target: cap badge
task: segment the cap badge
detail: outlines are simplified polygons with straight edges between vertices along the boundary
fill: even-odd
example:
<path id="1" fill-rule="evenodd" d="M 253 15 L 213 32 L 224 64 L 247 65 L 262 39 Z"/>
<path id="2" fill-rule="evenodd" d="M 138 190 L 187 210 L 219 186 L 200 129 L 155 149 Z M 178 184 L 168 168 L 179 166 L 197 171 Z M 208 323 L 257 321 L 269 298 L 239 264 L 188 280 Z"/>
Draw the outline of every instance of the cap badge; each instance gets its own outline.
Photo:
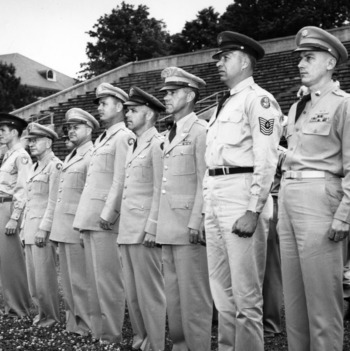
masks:
<path id="1" fill-rule="evenodd" d="M 220 35 L 218 38 L 218 43 L 220 46 L 223 40 L 222 36 Z"/>
<path id="2" fill-rule="evenodd" d="M 306 37 L 308 35 L 308 31 L 306 30 L 307 29 L 303 30 L 301 34 L 302 34 L 303 37 Z"/>

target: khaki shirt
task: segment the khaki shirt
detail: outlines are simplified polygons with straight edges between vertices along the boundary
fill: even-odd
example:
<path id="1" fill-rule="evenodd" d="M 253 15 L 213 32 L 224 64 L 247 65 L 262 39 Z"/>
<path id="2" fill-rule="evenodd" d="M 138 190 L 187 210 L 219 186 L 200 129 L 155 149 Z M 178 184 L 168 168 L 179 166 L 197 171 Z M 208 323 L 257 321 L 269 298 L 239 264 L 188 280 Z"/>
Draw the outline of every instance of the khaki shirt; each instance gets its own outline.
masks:
<path id="1" fill-rule="evenodd" d="M 0 194 L 7 196 L 13 196 L 13 202 L 14 206 L 11 218 L 15 220 L 19 219 L 24 208 L 26 200 L 25 193 L 25 186 L 32 163 L 30 156 L 25 150 L 20 142 L 17 143 L 5 153 L 0 170 Z"/>
<path id="2" fill-rule="evenodd" d="M 101 136 L 96 140 L 94 148 L 92 152 L 85 185 L 80 200 L 73 224 L 74 228 L 81 230 L 100 231 L 104 231 L 99 224 L 101 218 L 113 224 L 113 228 L 109 232 L 116 234 L 118 230 L 121 201 L 124 183 L 125 169 L 125 161 L 128 150 L 133 144 L 135 136 L 125 125 L 123 121 L 110 127 L 107 131 L 105 138 L 101 140 Z"/>
<path id="3" fill-rule="evenodd" d="M 295 124 L 295 115 L 297 103 L 292 106 L 289 112 L 286 136 L 288 143 L 288 148 L 285 161 L 283 166 L 283 170 L 303 171 L 310 170 L 325 171 L 340 177 L 344 177 L 342 183 L 344 195 L 334 217 L 345 222 L 350 223 L 350 111 L 350 95 L 341 90 L 334 87 L 334 83 L 330 82 L 319 91 L 317 95 L 313 93 L 303 112 Z"/>
<path id="4" fill-rule="evenodd" d="M 119 229 L 119 233 L 117 242 L 120 244 L 137 244 L 142 243 L 146 232 L 156 236 L 157 223 L 159 206 L 159 194 L 162 176 L 162 151 L 160 145 L 163 143 L 164 139 L 153 126 L 137 139 L 137 147 L 134 151 L 131 147 L 127 155 L 126 164 L 125 179 Z"/>
<path id="5" fill-rule="evenodd" d="M 60 175 L 57 202 L 54 214 L 54 218 L 50 236 L 50 240 L 66 243 L 80 243 L 80 236 L 79 232 L 73 229 L 73 223 L 75 215 L 85 183 L 93 147 L 92 141 L 88 141 L 71 152 L 66 158 L 62 167 L 62 171 Z M 71 155 L 76 149 L 76 154 L 72 159 Z"/>
<path id="6" fill-rule="evenodd" d="M 206 167 L 204 157 L 207 122 L 198 119 L 196 113 L 192 113 L 182 119 L 175 136 L 170 144 L 168 136 L 165 138 L 163 154 L 163 174 L 161 186 L 159 213 L 157 227 L 156 241 L 161 244 L 176 245 L 190 245 L 188 232 L 190 228 L 198 230 L 201 228 L 202 219 L 203 199 L 202 184 Z"/>
<path id="7" fill-rule="evenodd" d="M 55 156 L 53 152 L 50 152 L 40 161 L 34 164 L 31 169 L 27 181 L 26 189 L 27 193 L 27 202 L 25 210 L 23 229 L 25 244 L 35 244 L 35 235 L 39 229 L 50 233 L 57 199 L 57 193 L 59 181 L 59 177 L 63 163 Z"/>
<path id="8" fill-rule="evenodd" d="M 277 150 L 282 130 L 280 123 L 283 115 L 278 104 L 272 95 L 257 85 L 251 76 L 235 86 L 230 92 L 230 96 L 223 106 L 216 119 L 216 111 L 209 122 L 207 138 L 207 147 L 205 157 L 208 169 L 224 167 L 254 167 L 253 179 L 250 190 L 250 199 L 247 209 L 256 212 L 261 212 L 268 196 L 275 172 L 278 158 Z"/>

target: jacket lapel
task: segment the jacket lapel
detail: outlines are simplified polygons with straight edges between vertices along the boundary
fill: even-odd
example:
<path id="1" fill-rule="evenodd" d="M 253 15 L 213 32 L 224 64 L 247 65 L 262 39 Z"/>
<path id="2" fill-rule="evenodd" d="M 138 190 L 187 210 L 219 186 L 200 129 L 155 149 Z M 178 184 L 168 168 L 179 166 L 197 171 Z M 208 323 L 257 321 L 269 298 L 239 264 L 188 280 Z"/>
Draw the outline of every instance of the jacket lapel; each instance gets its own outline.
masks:
<path id="1" fill-rule="evenodd" d="M 198 118 L 195 113 L 192 113 L 188 120 L 185 123 L 181 131 L 178 132 L 170 144 L 169 142 L 168 135 L 166 136 L 166 140 L 164 144 L 164 153 L 169 153 L 172 149 L 183 141 L 188 136 L 191 129 L 194 123 L 197 119 Z"/>

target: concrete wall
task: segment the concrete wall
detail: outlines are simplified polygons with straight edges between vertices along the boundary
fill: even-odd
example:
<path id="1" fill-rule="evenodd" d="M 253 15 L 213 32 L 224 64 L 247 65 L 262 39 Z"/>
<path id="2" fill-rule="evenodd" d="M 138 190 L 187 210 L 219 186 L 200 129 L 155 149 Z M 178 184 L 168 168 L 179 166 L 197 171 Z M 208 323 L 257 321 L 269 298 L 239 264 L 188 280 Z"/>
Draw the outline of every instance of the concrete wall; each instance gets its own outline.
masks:
<path id="1" fill-rule="evenodd" d="M 131 62 L 89 80 L 83 82 L 60 92 L 45 98 L 12 112 L 14 114 L 22 118 L 27 119 L 31 116 L 38 114 L 42 111 L 46 111 L 52 106 L 58 105 L 60 102 L 64 102 L 71 98 L 75 98 L 78 95 L 83 95 L 88 92 L 93 90 L 101 83 L 105 81 L 112 82 L 118 82 L 120 78 L 132 73 L 136 73 L 161 69 L 170 66 L 184 66 L 212 62 L 212 56 L 216 51 L 216 49 L 209 49 L 200 51 L 183 54 L 157 58 L 143 61 Z M 295 48 L 295 36 L 286 37 L 260 41 L 267 54 L 271 54 L 277 52 L 290 51 Z M 328 31 L 343 41 L 350 41 L 350 26 L 343 27 L 330 30 Z"/>

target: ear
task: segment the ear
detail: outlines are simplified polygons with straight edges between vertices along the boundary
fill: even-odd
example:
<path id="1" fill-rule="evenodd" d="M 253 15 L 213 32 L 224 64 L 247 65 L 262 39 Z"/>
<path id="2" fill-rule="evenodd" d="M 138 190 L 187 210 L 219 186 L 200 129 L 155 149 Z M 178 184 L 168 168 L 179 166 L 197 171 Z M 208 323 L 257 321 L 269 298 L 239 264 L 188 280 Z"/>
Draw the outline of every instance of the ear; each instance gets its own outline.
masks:
<path id="1" fill-rule="evenodd" d="M 330 57 L 327 61 L 327 67 L 326 65 L 327 70 L 334 70 L 336 66 L 337 61 L 336 60 L 334 57 Z"/>
<path id="2" fill-rule="evenodd" d="M 194 100 L 195 98 L 195 92 L 191 90 L 187 95 L 187 102 L 190 102 Z"/>
<path id="3" fill-rule="evenodd" d="M 123 111 L 124 107 L 122 103 L 118 101 L 116 105 L 116 110 L 118 113 L 122 111 Z"/>
<path id="4" fill-rule="evenodd" d="M 87 129 L 87 135 L 91 135 L 92 133 L 92 128 L 89 127 L 85 129 Z"/>
<path id="5" fill-rule="evenodd" d="M 48 149 L 52 147 L 52 143 L 53 143 L 52 139 L 48 138 L 47 137 L 46 146 L 47 150 Z"/>

